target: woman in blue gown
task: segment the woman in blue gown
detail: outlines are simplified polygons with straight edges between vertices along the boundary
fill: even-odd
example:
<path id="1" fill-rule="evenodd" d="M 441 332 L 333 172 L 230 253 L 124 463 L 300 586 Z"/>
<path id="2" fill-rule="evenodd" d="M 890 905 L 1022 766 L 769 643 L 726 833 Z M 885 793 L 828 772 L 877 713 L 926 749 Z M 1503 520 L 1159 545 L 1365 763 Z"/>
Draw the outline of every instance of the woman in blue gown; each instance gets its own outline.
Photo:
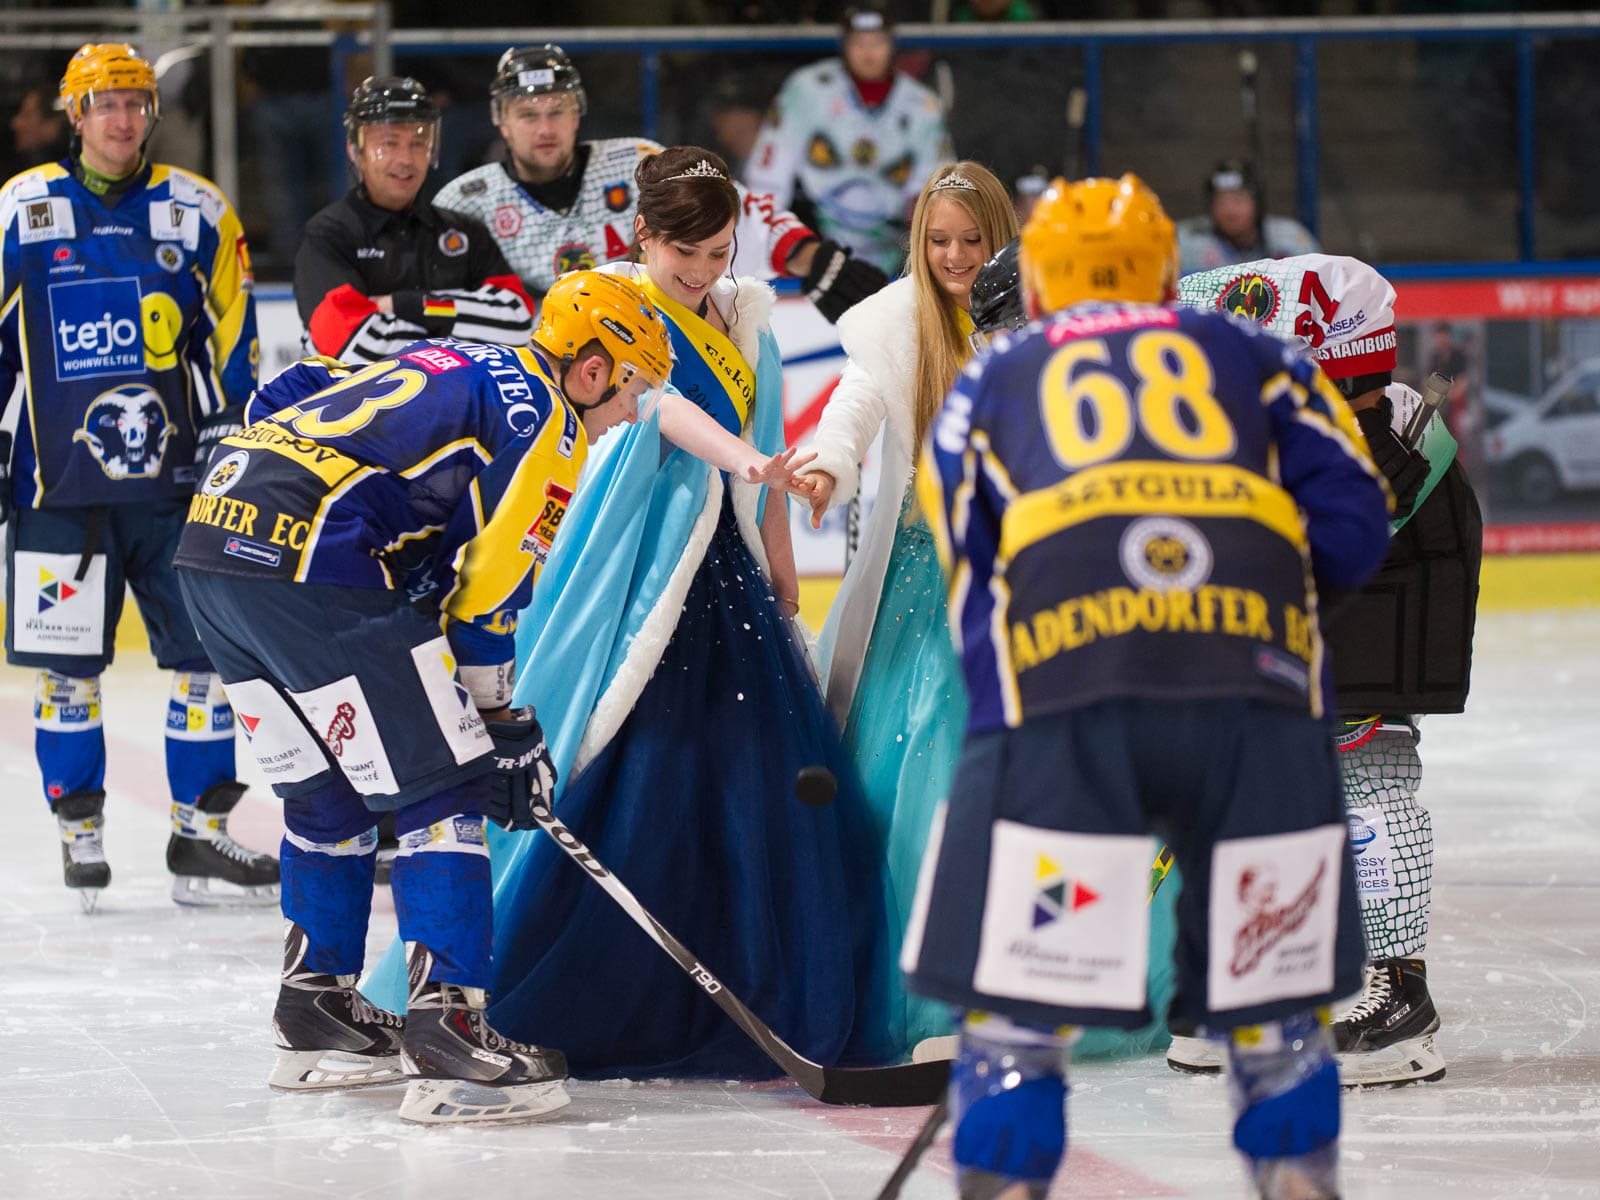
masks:
<path id="1" fill-rule="evenodd" d="M 637 278 L 667 321 L 677 362 L 657 416 L 601 443 L 519 629 L 518 702 L 536 706 L 562 775 L 555 812 L 656 917 L 798 1052 L 822 1062 L 883 1060 L 887 981 L 884 855 L 794 627 L 797 587 L 784 493 L 761 482 L 786 483 L 791 463 L 782 445 L 781 362 L 767 320 L 774 297 L 765 283 L 725 278 L 739 201 L 722 160 L 708 151 L 678 146 L 639 165 L 637 235 L 643 262 L 613 267 Z M 775 1067 L 549 838 L 522 833 L 496 845 L 496 968 L 490 1019 L 506 1034 L 561 1048 L 579 1074 L 771 1076 Z M 796 772 L 812 763 L 831 767 L 841 784 L 832 805 L 810 808 L 795 796 Z"/>

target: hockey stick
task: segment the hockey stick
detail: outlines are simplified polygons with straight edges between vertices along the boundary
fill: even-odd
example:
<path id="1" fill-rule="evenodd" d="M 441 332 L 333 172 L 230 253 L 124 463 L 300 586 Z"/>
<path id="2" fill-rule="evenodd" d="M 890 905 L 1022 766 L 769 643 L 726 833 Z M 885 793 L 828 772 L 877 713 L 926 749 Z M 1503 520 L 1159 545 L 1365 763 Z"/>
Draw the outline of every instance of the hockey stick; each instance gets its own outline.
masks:
<path id="1" fill-rule="evenodd" d="M 893 1173 L 877 1196 L 875 1200 L 898 1200 L 903 1186 L 915 1169 L 926 1150 L 931 1145 L 948 1116 L 946 1095 L 929 1116 L 908 1147 Z M 1152 903 L 1163 882 L 1170 873 L 1174 861 L 1172 850 L 1163 843 L 1151 865 L 1151 879 L 1147 903 Z"/>
<path id="2" fill-rule="evenodd" d="M 1414 449 L 1432 415 L 1441 408 L 1453 385 L 1453 379 L 1434 371 L 1424 383 L 1421 393 L 1421 402 L 1404 429 L 1399 440 L 1406 449 Z"/>
<path id="3" fill-rule="evenodd" d="M 533 819 L 690 977 L 763 1051 L 813 1098 L 825 1104 L 900 1107 L 931 1105 L 940 1099 L 948 1082 L 949 1061 L 876 1068 L 828 1068 L 797 1053 L 737 998 L 701 962 L 645 909 L 631 891 L 601 864 L 592 852 L 558 819 L 543 801 L 531 804 Z"/>

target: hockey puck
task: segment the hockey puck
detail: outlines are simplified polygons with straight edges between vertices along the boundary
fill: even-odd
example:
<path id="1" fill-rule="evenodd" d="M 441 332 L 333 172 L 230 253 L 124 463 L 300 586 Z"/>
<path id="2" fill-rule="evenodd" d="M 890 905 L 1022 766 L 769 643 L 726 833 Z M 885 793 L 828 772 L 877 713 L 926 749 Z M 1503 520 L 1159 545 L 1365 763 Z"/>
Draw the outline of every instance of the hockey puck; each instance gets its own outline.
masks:
<path id="1" fill-rule="evenodd" d="M 816 807 L 824 807 L 832 802 L 836 794 L 837 784 L 836 778 L 827 767 L 819 765 L 810 765 L 800 769 L 795 780 L 795 794 L 800 801 L 809 806 Z"/>

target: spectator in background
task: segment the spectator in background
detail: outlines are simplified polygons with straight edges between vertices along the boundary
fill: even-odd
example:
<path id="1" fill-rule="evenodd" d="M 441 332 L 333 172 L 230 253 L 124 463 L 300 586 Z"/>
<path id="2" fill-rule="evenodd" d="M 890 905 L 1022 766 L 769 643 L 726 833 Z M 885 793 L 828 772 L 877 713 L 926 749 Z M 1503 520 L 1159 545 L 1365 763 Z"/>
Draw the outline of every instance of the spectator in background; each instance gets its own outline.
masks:
<path id="1" fill-rule="evenodd" d="M 1425 374 L 1436 372 L 1453 381 L 1441 413 L 1459 445 L 1458 460 L 1470 475 L 1482 462 L 1481 448 L 1482 428 L 1481 415 L 1475 403 L 1475 348 L 1469 335 L 1461 342 L 1457 342 L 1454 328 L 1450 323 L 1441 321 L 1432 326 Z"/>
<path id="2" fill-rule="evenodd" d="M 951 22 L 1022 22 L 1039 20 L 1040 16 L 1030 0 L 961 0 L 952 7 L 950 18 Z"/>
<path id="3" fill-rule="evenodd" d="M 879 4 L 847 8 L 842 23 L 841 55 L 798 70 L 785 82 L 744 175 L 752 191 L 771 193 L 777 208 L 789 208 L 826 238 L 841 243 L 888 273 L 897 273 L 903 260 L 908 215 L 924 181 L 938 164 L 953 157 L 942 107 L 933 92 L 893 69 L 893 26 Z"/>
<path id="4" fill-rule="evenodd" d="M 241 54 L 242 97 L 259 164 L 260 202 L 268 223 L 264 257 L 269 260 L 276 277 L 281 279 L 291 265 L 301 233 L 310 217 L 337 195 L 330 152 L 332 102 L 324 69 L 308 58 L 304 48 L 252 47 Z"/>
<path id="5" fill-rule="evenodd" d="M 55 107 L 55 88 L 49 84 L 35 83 L 22 92 L 18 105 L 9 122 L 13 139 L 13 154 L 6 159 L 4 172 L 5 178 L 31 167 L 65 158 L 68 151 L 68 128 L 64 114 Z"/>
<path id="6" fill-rule="evenodd" d="M 1233 159 L 1218 163 L 1205 182 L 1208 213 L 1181 221 L 1177 226 L 1181 274 L 1266 258 L 1284 258 L 1317 251 L 1321 248 L 1313 235 L 1294 219 L 1263 214 L 1262 184 L 1249 160 Z"/>

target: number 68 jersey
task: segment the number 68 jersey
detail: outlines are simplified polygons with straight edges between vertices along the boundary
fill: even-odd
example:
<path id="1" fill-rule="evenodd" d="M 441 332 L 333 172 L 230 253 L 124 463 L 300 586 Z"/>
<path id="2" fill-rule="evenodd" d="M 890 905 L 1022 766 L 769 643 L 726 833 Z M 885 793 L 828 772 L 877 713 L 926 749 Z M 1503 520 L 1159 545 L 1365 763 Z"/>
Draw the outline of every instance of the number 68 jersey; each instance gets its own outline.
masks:
<path id="1" fill-rule="evenodd" d="M 1390 498 L 1347 405 L 1315 365 L 1279 341 L 1225 315 L 1153 306 L 1080 305 L 1005 337 L 967 366 L 932 426 L 918 489 L 951 574 L 952 623 L 971 700 L 970 731 L 1016 726 L 1026 718 L 1120 697 L 1257 699 L 1321 715 L 1328 709 L 1323 646 L 1317 623 L 1318 588 L 1348 588 L 1363 582 L 1385 554 Z"/>

